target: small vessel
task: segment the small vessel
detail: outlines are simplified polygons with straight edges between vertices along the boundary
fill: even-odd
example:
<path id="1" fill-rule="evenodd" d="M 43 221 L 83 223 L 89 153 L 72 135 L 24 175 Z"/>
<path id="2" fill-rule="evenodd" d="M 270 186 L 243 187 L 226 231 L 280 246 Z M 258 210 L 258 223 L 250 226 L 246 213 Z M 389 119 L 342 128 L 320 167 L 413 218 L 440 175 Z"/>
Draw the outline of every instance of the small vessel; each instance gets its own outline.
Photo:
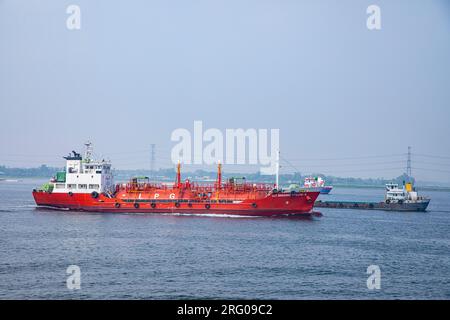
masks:
<path id="1" fill-rule="evenodd" d="M 278 186 L 278 169 L 275 184 L 263 184 L 249 183 L 243 178 L 231 178 L 222 183 L 222 168 L 219 162 L 216 182 L 209 183 L 198 183 L 181 179 L 181 166 L 178 162 L 175 183 L 165 183 L 151 182 L 148 177 L 134 177 L 128 183 L 114 184 L 111 169 L 111 163 L 105 160 L 99 161 L 92 160 L 92 144 L 86 143 L 87 150 L 84 158 L 78 153 L 74 151 L 66 157 L 66 171 L 56 173 L 55 177 L 38 189 L 33 190 L 33 197 L 38 206 L 82 211 L 103 212 L 175 213 L 198 214 L 219 214 L 249 216 L 269 216 L 292 215 L 309 216 L 313 214 L 312 209 L 320 191 L 305 189 L 296 191 L 290 190 L 284 190 Z"/>
<path id="2" fill-rule="evenodd" d="M 392 208 L 397 208 L 403 211 L 425 211 L 429 204 L 430 199 L 422 196 L 419 196 L 412 183 L 408 182 L 409 183 L 404 184 L 402 188 L 399 188 L 399 185 L 395 183 L 386 184 L 385 204 Z"/>
<path id="3" fill-rule="evenodd" d="M 304 187 L 307 188 L 318 190 L 321 194 L 329 194 L 331 191 L 333 187 L 331 186 L 327 186 L 325 185 L 325 181 L 322 177 L 318 176 L 319 177 L 306 177 L 304 180 Z"/>
<path id="4" fill-rule="evenodd" d="M 425 212 L 431 199 L 421 196 L 419 196 L 412 183 L 405 183 L 401 189 L 397 183 L 390 183 L 386 185 L 385 194 L 385 200 L 382 202 L 364 202 L 342 201 L 316 201 L 315 207 L 330 208 L 353 209 L 362 209 L 392 211 L 418 211 Z"/>

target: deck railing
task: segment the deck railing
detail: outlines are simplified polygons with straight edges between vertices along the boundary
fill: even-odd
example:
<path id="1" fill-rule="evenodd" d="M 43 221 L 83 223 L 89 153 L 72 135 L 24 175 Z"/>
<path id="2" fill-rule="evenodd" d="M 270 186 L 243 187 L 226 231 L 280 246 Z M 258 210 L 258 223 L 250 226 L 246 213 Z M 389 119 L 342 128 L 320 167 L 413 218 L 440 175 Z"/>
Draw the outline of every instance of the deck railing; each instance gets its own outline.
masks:
<path id="1" fill-rule="evenodd" d="M 226 183 L 219 186 L 215 183 L 196 183 L 186 182 L 179 185 L 175 184 L 153 183 L 141 183 L 129 182 L 129 183 L 117 185 L 116 188 L 117 191 L 134 192 L 150 192 L 158 190 L 177 191 L 190 191 L 195 193 L 222 192 L 268 192 L 274 188 L 274 186 L 270 184 L 254 183 L 256 184 L 246 183 L 242 184 Z"/>

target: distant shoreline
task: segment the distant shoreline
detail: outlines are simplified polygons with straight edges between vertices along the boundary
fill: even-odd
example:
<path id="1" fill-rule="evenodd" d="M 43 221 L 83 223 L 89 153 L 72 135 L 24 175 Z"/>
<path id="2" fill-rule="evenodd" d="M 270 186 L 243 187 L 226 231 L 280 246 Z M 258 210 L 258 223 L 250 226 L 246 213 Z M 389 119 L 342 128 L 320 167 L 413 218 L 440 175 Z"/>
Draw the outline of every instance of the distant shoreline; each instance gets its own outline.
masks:
<path id="1" fill-rule="evenodd" d="M 353 188 L 357 189 L 364 188 L 383 189 L 386 187 L 383 185 L 351 185 L 335 184 L 337 185 L 333 185 L 333 187 L 338 188 Z M 420 184 L 416 184 L 416 188 L 425 191 L 435 191 L 450 192 L 450 187 L 432 186 L 421 186 Z"/>
<path id="2" fill-rule="evenodd" d="M 17 182 L 25 180 L 48 180 L 50 177 L 38 176 L 29 176 L 25 177 L 9 176 L 4 176 L 0 178 L 0 182 Z M 346 184 L 333 184 L 333 188 L 340 188 L 363 189 L 383 189 L 386 187 L 383 185 L 368 185 Z M 422 186 L 418 183 L 416 186 L 418 190 L 425 191 L 433 191 L 450 192 L 450 187 L 438 186 Z M 285 182 L 282 184 L 289 184 L 292 182 Z M 126 181 L 126 179 L 120 179 L 120 181 Z M 171 181 L 170 179 L 166 179 L 163 181 Z"/>

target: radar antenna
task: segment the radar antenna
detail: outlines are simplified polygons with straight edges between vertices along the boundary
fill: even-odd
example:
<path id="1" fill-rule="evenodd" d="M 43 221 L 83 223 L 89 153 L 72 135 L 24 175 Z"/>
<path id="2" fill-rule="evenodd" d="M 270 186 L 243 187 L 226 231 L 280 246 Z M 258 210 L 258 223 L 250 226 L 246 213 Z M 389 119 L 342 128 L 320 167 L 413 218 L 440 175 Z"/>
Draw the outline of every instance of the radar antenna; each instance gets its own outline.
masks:
<path id="1" fill-rule="evenodd" d="M 93 153 L 93 147 L 91 142 L 89 141 L 88 140 L 85 144 L 86 148 L 85 157 L 85 162 L 87 163 L 91 162 L 91 158 Z"/>

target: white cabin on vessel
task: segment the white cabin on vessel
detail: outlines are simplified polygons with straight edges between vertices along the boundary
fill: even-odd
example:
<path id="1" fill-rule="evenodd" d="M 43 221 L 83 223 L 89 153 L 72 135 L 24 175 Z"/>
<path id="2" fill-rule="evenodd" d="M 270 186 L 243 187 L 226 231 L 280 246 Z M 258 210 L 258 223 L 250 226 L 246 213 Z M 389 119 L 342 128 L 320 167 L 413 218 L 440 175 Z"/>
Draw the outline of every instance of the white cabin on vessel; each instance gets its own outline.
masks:
<path id="1" fill-rule="evenodd" d="M 406 183 L 401 189 L 398 184 L 394 183 L 386 184 L 386 192 L 385 201 L 389 203 L 389 202 L 396 203 L 396 202 L 400 203 L 421 200 L 422 198 L 418 196 L 417 192 L 413 188 L 412 183 Z"/>
<path id="2" fill-rule="evenodd" d="M 325 182 L 322 177 L 318 176 L 320 177 L 306 177 L 304 181 L 304 187 L 311 188 L 319 187 L 323 187 L 325 186 Z"/>
<path id="3" fill-rule="evenodd" d="M 53 192 L 58 193 L 66 193 L 70 192 L 75 193 L 90 193 L 94 192 L 103 193 L 103 192 L 110 193 L 114 192 L 114 185 L 112 172 L 110 163 L 104 160 L 100 161 L 95 161 L 91 159 L 92 150 L 91 143 L 86 143 L 87 149 L 85 158 L 83 159 L 81 155 L 74 151 L 69 155 L 65 157 L 66 161 L 66 167 L 64 172 L 58 172 L 55 178 L 51 180 L 53 187 Z"/>

